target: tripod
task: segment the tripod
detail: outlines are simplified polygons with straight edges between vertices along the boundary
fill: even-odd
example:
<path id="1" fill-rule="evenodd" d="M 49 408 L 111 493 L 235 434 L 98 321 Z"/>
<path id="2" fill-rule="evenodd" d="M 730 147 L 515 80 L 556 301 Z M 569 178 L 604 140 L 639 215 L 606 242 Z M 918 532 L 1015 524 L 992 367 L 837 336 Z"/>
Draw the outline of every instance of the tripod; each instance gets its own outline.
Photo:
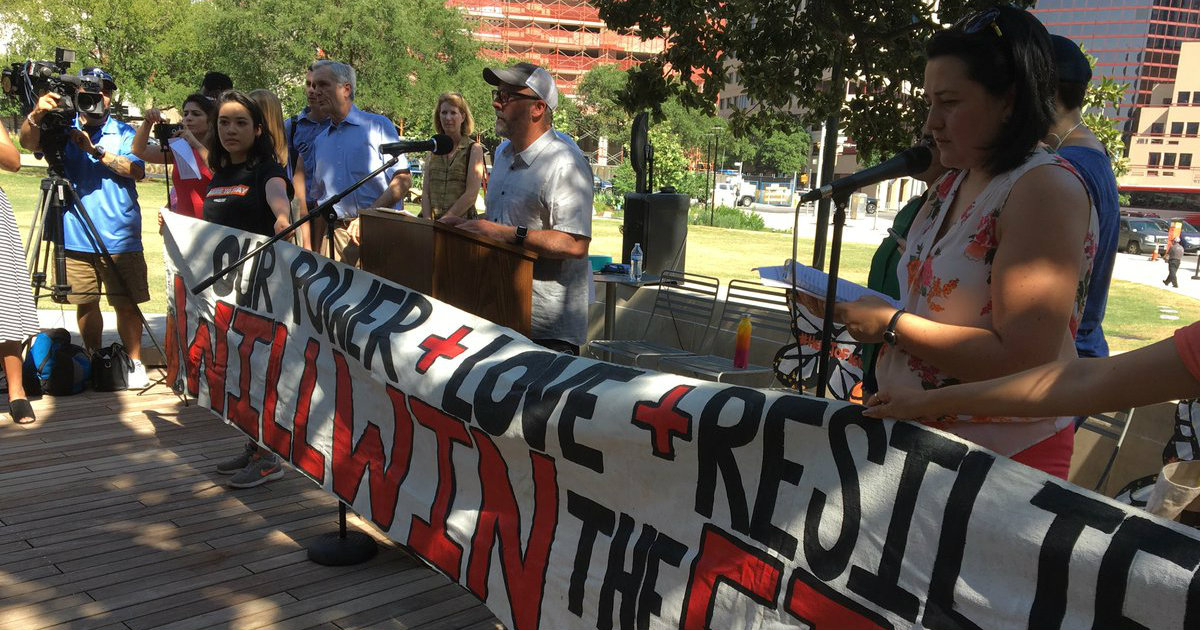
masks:
<path id="1" fill-rule="evenodd" d="M 26 248 L 35 303 L 42 298 L 42 290 L 49 287 L 51 301 L 60 304 L 68 303 L 68 295 L 102 295 L 104 291 L 82 293 L 73 291 L 67 281 L 64 219 L 69 211 L 84 225 L 88 239 L 96 246 L 98 253 L 117 281 L 119 294 L 132 295 L 93 222 L 72 184 L 64 175 L 60 160 L 54 159 L 47 153 L 50 164 L 47 177 L 41 180 L 39 200 L 26 243 Z M 153 346 L 165 356 L 140 307 L 130 302 Z M 53 283 L 47 286 L 47 270 L 53 252 Z"/>

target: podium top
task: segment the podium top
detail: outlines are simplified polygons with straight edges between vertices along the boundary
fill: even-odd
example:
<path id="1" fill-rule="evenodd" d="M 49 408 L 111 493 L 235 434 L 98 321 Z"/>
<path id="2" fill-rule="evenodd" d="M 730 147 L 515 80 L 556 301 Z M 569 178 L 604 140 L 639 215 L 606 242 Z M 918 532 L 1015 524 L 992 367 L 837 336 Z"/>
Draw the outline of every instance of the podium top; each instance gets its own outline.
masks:
<path id="1" fill-rule="evenodd" d="M 537 253 L 512 244 L 497 240 L 438 221 L 410 215 L 406 212 L 389 208 L 360 209 L 359 215 L 372 217 L 409 224 L 413 226 L 453 235 L 459 238 L 469 240 L 492 248 L 504 250 L 532 261 L 538 258 Z"/>

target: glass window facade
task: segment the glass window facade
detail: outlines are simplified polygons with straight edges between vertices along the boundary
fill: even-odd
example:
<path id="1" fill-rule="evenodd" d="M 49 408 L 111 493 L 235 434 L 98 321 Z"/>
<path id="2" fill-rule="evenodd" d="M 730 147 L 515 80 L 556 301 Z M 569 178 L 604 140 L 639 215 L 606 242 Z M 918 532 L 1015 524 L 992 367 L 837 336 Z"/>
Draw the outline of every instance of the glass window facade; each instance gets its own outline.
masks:
<path id="1" fill-rule="evenodd" d="M 1124 120 L 1126 134 L 1135 132 L 1137 113 L 1141 106 L 1160 103 L 1151 103 L 1151 92 L 1156 85 L 1175 81 L 1181 42 L 1200 39 L 1200 0 L 1041 0 L 1032 11 L 1046 26 L 1049 31 L 1073 39 L 1089 54 L 1097 58 L 1094 74 L 1098 77 L 1107 77 L 1126 86 L 1125 96 L 1115 113 L 1118 120 Z M 1200 93 L 1191 94 L 1190 103 L 1200 103 Z"/>

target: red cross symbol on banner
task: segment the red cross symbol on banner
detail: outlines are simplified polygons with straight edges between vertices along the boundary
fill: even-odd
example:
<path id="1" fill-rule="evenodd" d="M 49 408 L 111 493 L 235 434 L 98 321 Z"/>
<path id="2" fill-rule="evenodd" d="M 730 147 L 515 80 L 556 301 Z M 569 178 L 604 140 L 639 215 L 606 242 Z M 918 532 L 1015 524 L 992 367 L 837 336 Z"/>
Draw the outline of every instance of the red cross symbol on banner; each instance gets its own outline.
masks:
<path id="1" fill-rule="evenodd" d="M 694 386 L 680 385 L 670 390 L 656 403 L 640 402 L 635 405 L 631 422 L 636 426 L 649 430 L 652 434 L 653 455 L 673 461 L 675 454 L 673 438 L 677 437 L 691 442 L 691 415 L 678 409 L 677 404 L 681 398 L 695 388 Z"/>
<path id="2" fill-rule="evenodd" d="M 438 358 L 454 358 L 466 351 L 466 347 L 459 343 L 472 329 L 466 326 L 462 326 L 450 336 L 446 338 L 431 335 L 418 345 L 426 351 L 416 364 L 416 371 L 421 374 L 425 373 Z"/>

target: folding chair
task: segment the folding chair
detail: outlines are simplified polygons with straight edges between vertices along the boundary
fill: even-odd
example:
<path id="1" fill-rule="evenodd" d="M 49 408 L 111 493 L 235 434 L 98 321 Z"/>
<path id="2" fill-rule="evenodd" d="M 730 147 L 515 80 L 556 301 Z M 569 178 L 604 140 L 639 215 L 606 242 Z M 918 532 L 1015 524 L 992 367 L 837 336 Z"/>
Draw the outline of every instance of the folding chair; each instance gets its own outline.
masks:
<path id="1" fill-rule="evenodd" d="M 711 320 L 721 282 L 716 278 L 672 270 L 667 270 L 662 273 L 657 295 L 645 328 L 639 339 L 625 340 L 593 340 L 585 346 L 591 355 L 601 359 L 599 352 L 606 353 L 609 361 L 614 355 L 631 359 L 634 365 L 640 365 L 641 359 L 688 355 L 693 354 L 692 347 L 699 349 L 700 345 L 686 342 L 686 337 L 698 339 L 702 343 L 711 327 Z M 676 334 L 676 346 L 646 341 L 657 316 L 665 316 L 669 318 Z M 702 334 L 686 336 L 680 332 L 680 323 L 704 327 Z"/>
<path id="2" fill-rule="evenodd" d="M 1094 489 L 1099 491 L 1106 481 L 1127 433 L 1134 409 L 1130 408 L 1124 411 L 1109 413 L 1094 414 L 1085 418 L 1079 429 L 1085 429 L 1116 441 L 1115 447 L 1109 457 L 1101 475 Z"/>
<path id="3" fill-rule="evenodd" d="M 766 287 L 754 281 L 730 280 L 723 310 L 709 347 L 709 351 L 715 351 L 722 334 L 734 335 L 743 313 L 751 315 L 754 334 L 766 331 L 790 336 L 791 317 L 788 308 L 786 290 L 780 288 Z M 723 355 L 709 354 L 698 356 L 684 356 L 664 357 L 660 362 L 660 369 L 673 369 L 711 378 L 719 382 L 728 375 L 754 375 L 773 372 L 773 366 L 748 365 L 744 368 L 735 368 L 732 359 Z"/>

